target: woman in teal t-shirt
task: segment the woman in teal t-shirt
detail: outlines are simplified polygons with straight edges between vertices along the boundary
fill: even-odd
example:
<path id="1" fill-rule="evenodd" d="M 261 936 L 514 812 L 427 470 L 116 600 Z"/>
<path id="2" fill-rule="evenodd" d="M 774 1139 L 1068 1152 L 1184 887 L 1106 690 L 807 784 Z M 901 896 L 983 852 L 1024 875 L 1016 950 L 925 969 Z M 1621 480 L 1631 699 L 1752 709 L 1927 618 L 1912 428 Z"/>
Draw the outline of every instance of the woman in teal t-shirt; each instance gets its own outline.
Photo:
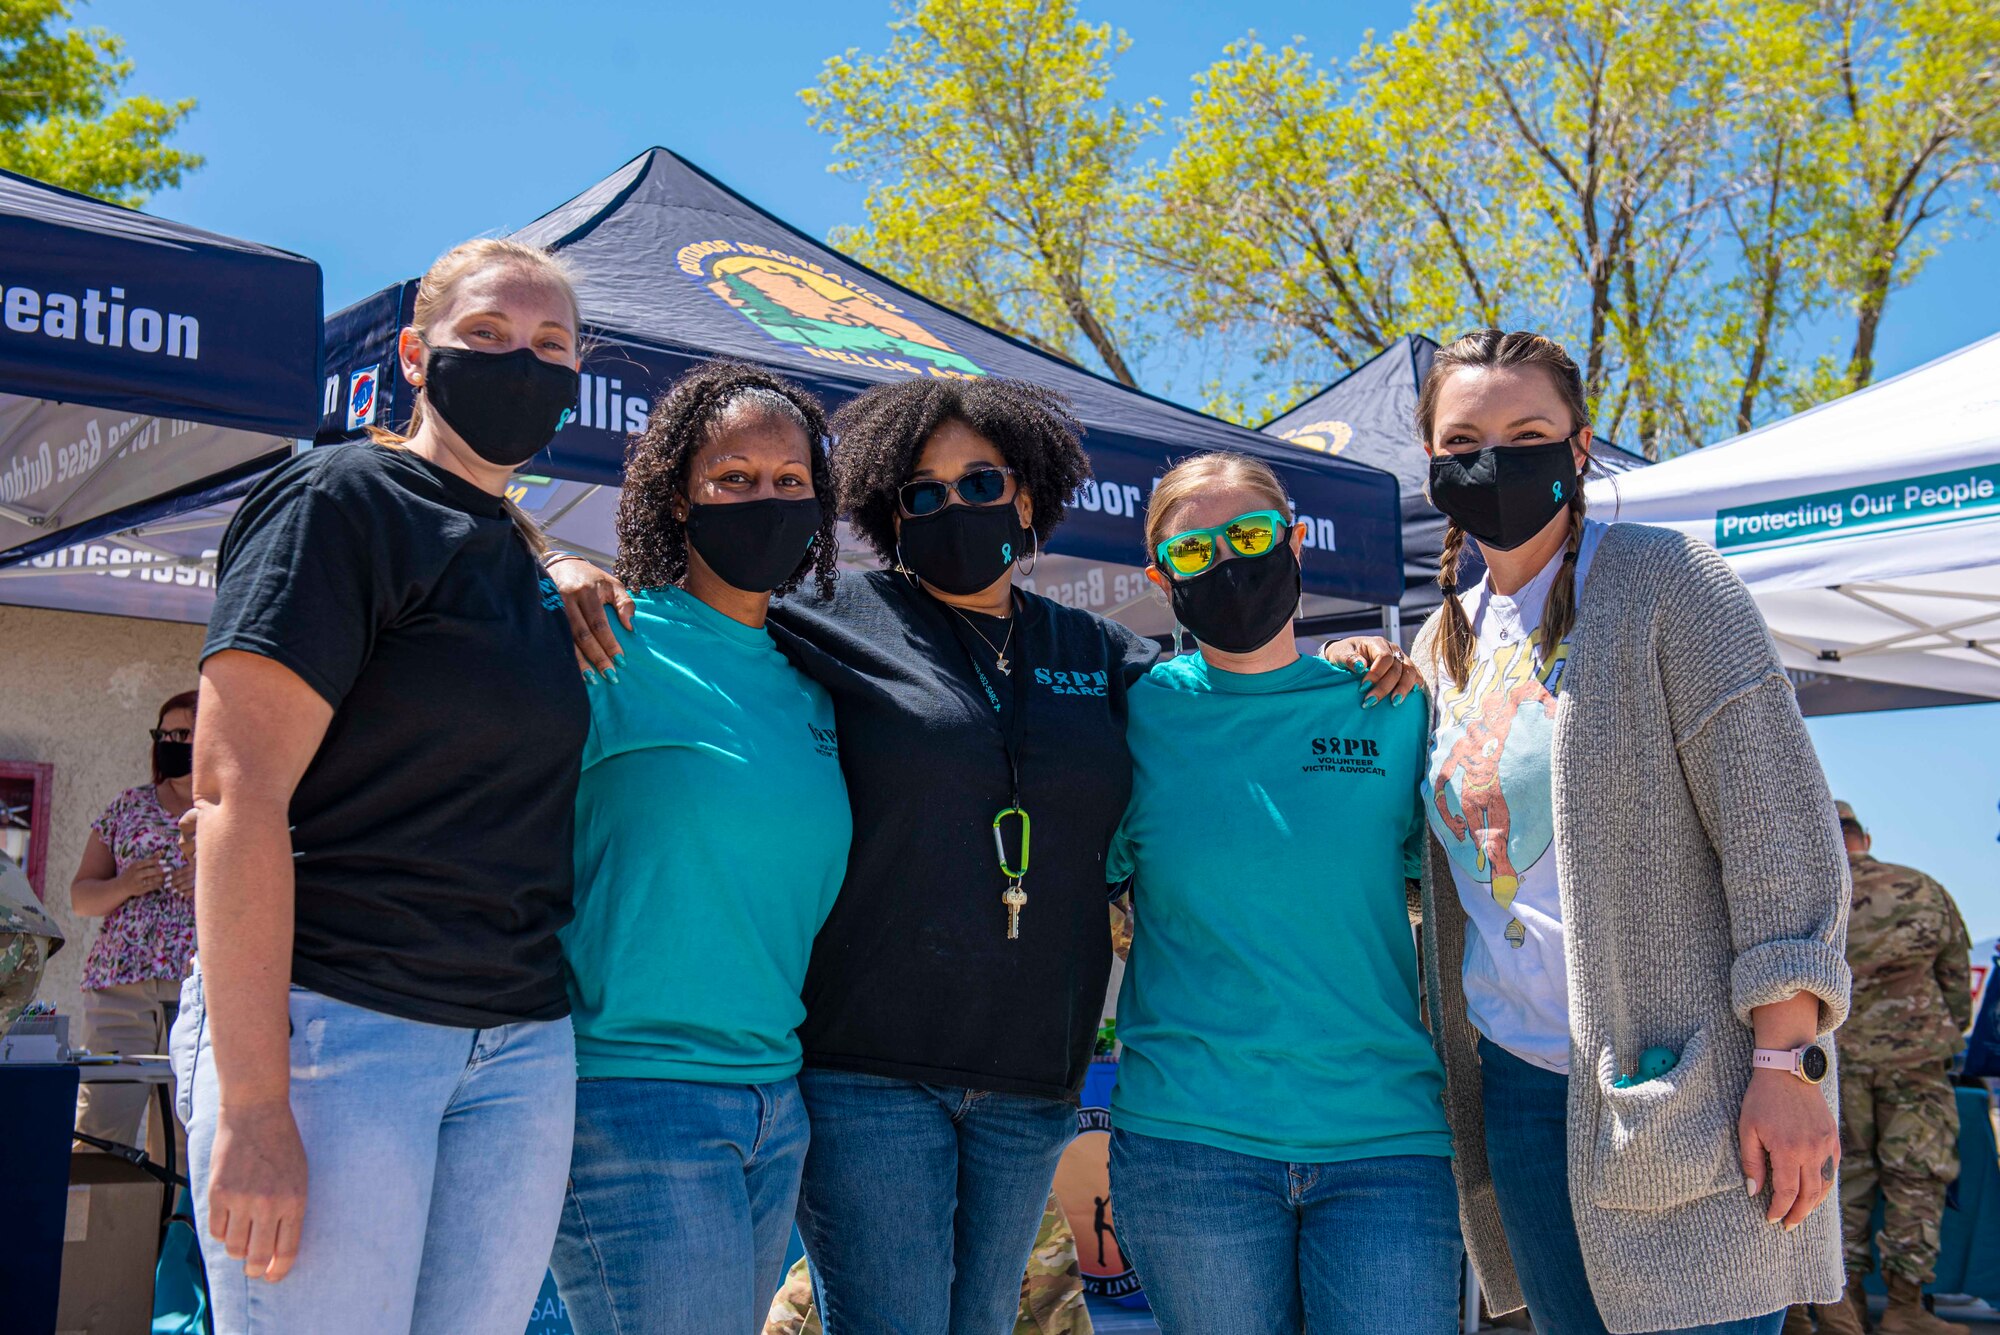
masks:
<path id="1" fill-rule="evenodd" d="M 834 579 L 834 530 L 821 408 L 801 389 L 756 369 L 719 362 L 693 371 L 674 386 L 630 445 L 618 518 L 619 574 L 634 590 L 633 629 L 616 671 L 589 675 L 592 719 L 577 800 L 575 920 L 562 932 L 578 1051 L 577 1123 L 567 1198 L 551 1265 L 578 1335 L 748 1335 L 759 1330 L 780 1280 L 810 1131 L 798 1092 L 800 993 L 814 937 L 832 906 L 845 872 L 851 825 L 830 698 L 781 655 L 764 625 L 773 590 L 794 589 L 811 573 L 824 594 Z"/>
<path id="2" fill-rule="evenodd" d="M 1247 457 L 1212 453 L 1175 466 L 1156 485 L 1147 519 L 1150 570 L 1200 649 L 1156 666 L 1129 693 L 1134 792 L 1107 862 L 1111 880 L 1131 879 L 1136 923 L 1117 1013 L 1124 1047 L 1112 1109 L 1111 1177 L 1117 1242 L 1138 1273 L 1166 1335 L 1249 1335 L 1298 1328 L 1442 1333 L 1455 1325 L 1460 1244 L 1440 1067 L 1420 1021 L 1416 961 L 1406 886 L 1419 872 L 1423 823 L 1418 794 L 1427 723 L 1421 708 L 1370 708 L 1356 672 L 1297 652 L 1291 625 L 1299 601 L 1301 526 L 1271 469 Z"/>

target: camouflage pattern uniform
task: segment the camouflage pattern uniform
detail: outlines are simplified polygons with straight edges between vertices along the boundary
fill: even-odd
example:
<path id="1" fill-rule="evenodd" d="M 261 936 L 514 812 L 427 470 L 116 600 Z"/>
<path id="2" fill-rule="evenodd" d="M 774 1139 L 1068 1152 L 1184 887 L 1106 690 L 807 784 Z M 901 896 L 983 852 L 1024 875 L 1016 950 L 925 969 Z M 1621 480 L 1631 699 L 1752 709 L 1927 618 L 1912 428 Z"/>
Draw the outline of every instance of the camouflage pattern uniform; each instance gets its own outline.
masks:
<path id="1" fill-rule="evenodd" d="M 1014 1335 L 1091 1335 L 1093 1328 L 1086 1306 L 1073 1235 L 1056 1196 L 1051 1192 L 1025 1273 Z M 803 1259 L 794 1266 L 772 1304 L 763 1335 L 824 1335 L 814 1306 L 807 1264 Z"/>
<path id="2" fill-rule="evenodd" d="M 1946 1186 L 1958 1176 L 1958 1119 L 1948 1069 L 1970 1022 L 1970 940 L 1957 906 L 1941 885 L 1921 872 L 1850 853 L 1853 887 L 1847 951 L 1853 973 L 1852 1014 L 1837 1034 L 1843 1138 L 1840 1190 L 1849 1272 L 1858 1276 L 1869 1269 L 1867 1228 L 1878 1189 L 1884 1200 L 1884 1226 L 1876 1241 L 1885 1275 L 1927 1284 L 1933 1279 Z"/>
<path id="3" fill-rule="evenodd" d="M 0 1030 L 4 1030 L 16 1020 L 35 995 L 46 961 L 65 941 L 64 935 L 44 910 L 24 872 L 8 858 L 0 854 Z"/>

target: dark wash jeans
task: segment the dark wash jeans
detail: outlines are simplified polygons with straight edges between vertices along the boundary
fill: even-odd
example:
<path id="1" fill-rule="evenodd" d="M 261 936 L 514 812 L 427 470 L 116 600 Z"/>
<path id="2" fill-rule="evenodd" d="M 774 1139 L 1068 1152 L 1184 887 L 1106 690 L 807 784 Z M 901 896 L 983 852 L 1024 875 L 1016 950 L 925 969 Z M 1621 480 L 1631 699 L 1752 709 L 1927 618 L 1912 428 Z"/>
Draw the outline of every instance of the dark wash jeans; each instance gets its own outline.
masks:
<path id="1" fill-rule="evenodd" d="M 1482 1073 L 1486 1146 L 1499 1212 L 1530 1314 L 1540 1335 L 1608 1335 L 1589 1287 L 1574 1222 L 1567 1181 L 1567 1077 L 1529 1064 L 1482 1037 L 1477 1044 Z M 1783 1324 L 1784 1308 L 1765 1316 L 1658 1333 L 1662 1335 L 1777 1335 Z"/>
<path id="2" fill-rule="evenodd" d="M 1305 1330 L 1313 1335 L 1379 1332 L 1383 1335 L 1444 1335 L 1457 1329 L 1461 1246 L 1451 1160 L 1434 1156 L 1390 1156 L 1313 1164 L 1287 1163 L 1205 1145 L 1113 1129 L 1110 1168 L 1118 1246 L 1137 1271 L 1163 1335 L 1258 1335 Z"/>
<path id="3" fill-rule="evenodd" d="M 1077 1132 L 1077 1108 L 1066 1102 L 807 1067 L 798 1078 L 811 1126 L 797 1219 L 811 1267 L 816 1306 L 827 1335 L 1012 1335 L 1022 1280 L 1062 1151 Z"/>
<path id="4" fill-rule="evenodd" d="M 663 1079 L 591 1078 L 576 1083 L 576 1130 L 564 1208 L 551 1266 L 577 1335 L 739 1335 L 760 1330 L 782 1277 L 808 1135 L 807 1121 L 793 1079 L 759 1085 L 713 1084 Z"/>

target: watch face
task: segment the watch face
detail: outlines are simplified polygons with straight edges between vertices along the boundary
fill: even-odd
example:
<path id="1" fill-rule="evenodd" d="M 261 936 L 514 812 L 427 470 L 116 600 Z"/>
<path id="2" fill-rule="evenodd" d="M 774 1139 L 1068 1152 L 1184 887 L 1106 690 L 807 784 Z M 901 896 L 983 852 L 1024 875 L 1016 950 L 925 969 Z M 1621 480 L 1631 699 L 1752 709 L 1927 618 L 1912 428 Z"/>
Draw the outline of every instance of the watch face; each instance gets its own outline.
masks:
<path id="1" fill-rule="evenodd" d="M 1805 1047 L 1800 1056 L 1800 1071 L 1808 1081 L 1815 1083 L 1822 1081 L 1828 1073 L 1828 1059 L 1823 1049 L 1816 1045 Z"/>

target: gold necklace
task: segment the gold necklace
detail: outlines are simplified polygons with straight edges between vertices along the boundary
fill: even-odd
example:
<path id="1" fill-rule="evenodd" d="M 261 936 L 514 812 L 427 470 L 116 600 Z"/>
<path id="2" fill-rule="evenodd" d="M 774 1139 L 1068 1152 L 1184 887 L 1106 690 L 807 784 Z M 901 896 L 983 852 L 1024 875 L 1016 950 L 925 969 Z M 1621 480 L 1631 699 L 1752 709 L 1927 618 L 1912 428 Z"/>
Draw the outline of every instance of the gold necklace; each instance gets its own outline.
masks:
<path id="1" fill-rule="evenodd" d="M 1011 666 L 1006 656 L 1006 652 L 1010 645 L 1017 617 L 1009 617 L 1007 632 L 1001 644 L 997 648 L 972 619 L 955 605 L 946 604 L 965 621 L 967 625 L 989 649 L 995 653 L 996 660 L 995 667 L 1004 675 L 1011 675 Z"/>

